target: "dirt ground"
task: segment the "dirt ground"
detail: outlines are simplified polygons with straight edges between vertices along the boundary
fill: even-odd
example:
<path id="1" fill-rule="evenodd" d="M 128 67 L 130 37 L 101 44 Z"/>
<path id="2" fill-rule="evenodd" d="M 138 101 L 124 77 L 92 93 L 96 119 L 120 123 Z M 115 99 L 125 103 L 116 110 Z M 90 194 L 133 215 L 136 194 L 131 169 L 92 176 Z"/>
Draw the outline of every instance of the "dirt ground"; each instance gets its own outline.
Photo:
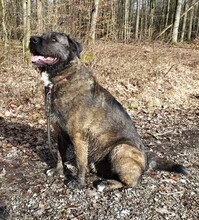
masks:
<path id="1" fill-rule="evenodd" d="M 1 66 L 0 79 L 0 219 L 15 220 L 25 220 L 40 219 L 44 220 L 59 219 L 81 220 L 94 219 L 121 219 L 146 220 L 174 219 L 195 220 L 199 219 L 199 50 L 192 50 L 190 45 L 184 45 L 172 46 L 159 43 L 149 44 L 131 44 L 127 45 L 116 43 L 98 42 L 94 45 L 86 46 L 81 59 L 94 73 L 99 82 L 111 92 L 124 106 L 132 118 L 146 146 L 146 150 L 154 152 L 184 165 L 190 173 L 187 177 L 173 173 L 150 171 L 146 172 L 139 186 L 135 188 L 126 188 L 105 193 L 97 191 L 93 186 L 92 182 L 100 177 L 90 174 L 87 178 L 87 186 L 83 189 L 73 189 L 65 185 L 65 176 L 50 169 L 55 165 L 48 148 L 47 143 L 46 120 L 44 116 L 43 91 L 43 86 L 39 78 L 39 74 L 29 65 L 23 64 L 21 51 L 9 51 L 9 58 L 0 57 Z M 57 153 L 55 141 L 53 147 L 55 154 Z"/>

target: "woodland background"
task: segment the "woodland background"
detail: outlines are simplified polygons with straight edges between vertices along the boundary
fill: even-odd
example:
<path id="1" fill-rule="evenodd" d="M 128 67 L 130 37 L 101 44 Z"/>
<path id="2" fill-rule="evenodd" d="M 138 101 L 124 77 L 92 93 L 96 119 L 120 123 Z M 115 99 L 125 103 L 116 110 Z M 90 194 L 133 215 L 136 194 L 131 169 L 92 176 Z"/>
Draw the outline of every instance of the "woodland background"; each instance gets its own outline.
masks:
<path id="1" fill-rule="evenodd" d="M 24 56 L 28 48 L 30 34 L 40 34 L 46 31 L 51 30 L 64 32 L 73 36 L 86 42 L 97 39 L 102 39 L 106 41 L 123 42 L 128 43 L 134 40 L 145 41 L 150 40 L 162 40 L 168 42 L 179 42 L 190 41 L 199 35 L 199 0 L 1 0 L 0 11 L 0 38 L 6 48 L 14 41 L 23 44 L 23 48 Z"/>

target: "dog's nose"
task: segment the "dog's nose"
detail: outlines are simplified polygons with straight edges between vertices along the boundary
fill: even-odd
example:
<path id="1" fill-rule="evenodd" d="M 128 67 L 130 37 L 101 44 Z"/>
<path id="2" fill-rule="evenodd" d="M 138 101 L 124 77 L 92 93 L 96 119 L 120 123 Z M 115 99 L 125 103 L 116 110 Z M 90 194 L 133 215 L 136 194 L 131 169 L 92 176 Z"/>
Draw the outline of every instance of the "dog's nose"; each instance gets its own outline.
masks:
<path id="1" fill-rule="evenodd" d="M 37 44 L 39 42 L 40 38 L 35 36 L 33 36 L 30 38 L 30 42 L 34 44 Z"/>

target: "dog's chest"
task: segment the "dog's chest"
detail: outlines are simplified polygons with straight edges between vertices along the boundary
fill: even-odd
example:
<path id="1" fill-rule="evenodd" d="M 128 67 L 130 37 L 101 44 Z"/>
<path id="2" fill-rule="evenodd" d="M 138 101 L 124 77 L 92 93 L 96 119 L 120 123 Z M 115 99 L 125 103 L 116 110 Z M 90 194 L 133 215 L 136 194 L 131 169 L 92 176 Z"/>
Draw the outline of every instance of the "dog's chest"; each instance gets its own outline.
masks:
<path id="1" fill-rule="evenodd" d="M 41 73 L 41 79 L 43 82 L 45 87 L 52 87 L 53 85 L 49 78 L 49 74 L 45 71 Z"/>

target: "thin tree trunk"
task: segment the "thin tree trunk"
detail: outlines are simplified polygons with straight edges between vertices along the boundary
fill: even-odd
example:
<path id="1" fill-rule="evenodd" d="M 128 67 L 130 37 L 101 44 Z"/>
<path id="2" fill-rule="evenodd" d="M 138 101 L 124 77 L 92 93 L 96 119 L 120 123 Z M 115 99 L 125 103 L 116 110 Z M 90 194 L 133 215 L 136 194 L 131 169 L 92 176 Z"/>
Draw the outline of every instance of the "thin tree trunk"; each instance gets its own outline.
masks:
<path id="1" fill-rule="evenodd" d="M 19 8 L 18 2 L 15 0 L 11 0 L 11 7 L 12 5 L 11 9 L 13 13 L 13 25 L 16 29 L 16 31 L 14 31 L 13 36 L 14 39 L 17 39 L 18 37 L 18 29 L 17 31 L 19 24 L 19 17 L 16 15 L 21 13 L 19 12 L 18 14 L 17 9 L 18 8 Z"/>
<path id="2" fill-rule="evenodd" d="M 162 14 L 161 19 L 161 25 L 160 30 L 163 26 L 164 28 L 166 17 L 166 8 L 165 10 L 166 6 L 165 0 L 162 0 L 162 4 L 161 13 Z"/>
<path id="3" fill-rule="evenodd" d="M 181 40 L 179 41 L 183 42 L 184 40 L 185 31 L 186 27 L 187 17 L 187 13 L 186 13 L 183 19 L 182 31 L 181 36 Z M 186 11 L 188 7 L 188 3 L 186 2 L 185 1 L 184 10 Z"/>
<path id="4" fill-rule="evenodd" d="M 111 34 L 111 38 L 115 40 L 116 40 L 117 36 L 116 29 L 116 0 L 112 0 L 111 3 L 111 17 L 112 23 Z"/>
<path id="5" fill-rule="evenodd" d="M 197 18 L 196 31 L 196 36 L 198 36 L 199 34 L 199 15 Z M 199 14 L 199 5 L 198 3 L 197 14 Z"/>
<path id="6" fill-rule="evenodd" d="M 2 8 L 2 22 L 3 32 L 4 40 L 4 44 L 5 50 L 7 48 L 8 38 L 7 30 L 5 22 L 6 12 L 6 2 L 7 1 L 1 0 Z"/>
<path id="7" fill-rule="evenodd" d="M 147 0 L 143 0 L 143 5 L 144 13 L 143 17 L 144 15 L 144 33 L 145 37 L 146 37 L 148 29 L 148 15 L 147 4 Z"/>
<path id="8" fill-rule="evenodd" d="M 194 8 L 193 8 L 190 13 L 190 19 L 188 33 L 188 40 L 191 40 L 192 31 L 193 21 L 194 12 Z M 195 0 L 192 0 L 192 6 L 195 2 Z"/>
<path id="9" fill-rule="evenodd" d="M 140 12 L 140 0 L 137 0 L 137 4 L 136 15 L 136 24 L 135 35 L 135 39 L 138 40 L 139 34 L 139 26 Z"/>
<path id="10" fill-rule="evenodd" d="M 23 0 L 23 21 L 24 29 L 23 46 L 23 53 L 24 61 L 29 61 L 29 52 L 28 54 L 29 47 L 30 31 L 30 15 L 31 9 L 30 9 L 31 7 L 30 0 Z"/>
<path id="11" fill-rule="evenodd" d="M 31 0 L 27 0 L 27 27 L 26 40 L 27 38 L 26 43 L 26 49 L 29 50 L 29 42 L 31 33 L 30 24 L 31 9 Z"/>
<path id="12" fill-rule="evenodd" d="M 167 28 L 169 16 L 170 6 L 170 0 L 167 0 L 167 9 L 166 14 L 165 25 Z"/>
<path id="13" fill-rule="evenodd" d="M 151 0 L 150 3 L 150 18 L 149 27 L 149 31 L 148 35 L 149 33 L 149 38 L 151 39 L 153 34 L 154 18 L 155 5 L 155 1 L 153 0 Z"/>
<path id="14" fill-rule="evenodd" d="M 119 31 L 118 37 L 119 39 L 124 41 L 125 39 L 125 30 L 124 32 L 125 26 L 124 28 L 125 22 L 125 1 L 118 1 L 117 14 L 118 25 Z"/>
<path id="15" fill-rule="evenodd" d="M 96 29 L 97 19 L 99 4 L 99 0 L 94 0 L 94 4 L 91 17 L 91 21 L 90 34 L 91 38 L 93 41 L 94 42 L 96 38 Z"/>
<path id="16" fill-rule="evenodd" d="M 27 17 L 27 4 L 26 0 L 23 0 L 23 58 L 25 61 L 25 52 L 26 38 L 26 33 L 27 23 L 26 25 L 27 21 L 26 19 Z"/>
<path id="17" fill-rule="evenodd" d="M 144 31 L 144 10 L 145 12 L 144 8 L 143 3 L 142 1 L 142 6 L 140 12 L 140 26 L 139 37 L 140 41 L 142 39 L 144 34 L 143 35 Z"/>
<path id="18" fill-rule="evenodd" d="M 129 40 L 129 14 L 130 0 L 125 0 L 125 13 L 124 18 L 125 16 L 124 21 L 124 38 L 126 44 Z"/>
<path id="19" fill-rule="evenodd" d="M 172 42 L 177 43 L 178 39 L 178 33 L 180 21 L 180 17 L 182 4 L 182 0 L 178 0 L 177 3 L 176 11 L 175 15 L 175 19 L 174 24 L 172 36 Z"/>
<path id="20" fill-rule="evenodd" d="M 199 34 L 199 17 L 198 15 L 197 18 L 196 31 L 196 36 L 198 36 Z M 195 12 L 199 15 L 199 5 L 198 3 L 197 12 Z"/>

